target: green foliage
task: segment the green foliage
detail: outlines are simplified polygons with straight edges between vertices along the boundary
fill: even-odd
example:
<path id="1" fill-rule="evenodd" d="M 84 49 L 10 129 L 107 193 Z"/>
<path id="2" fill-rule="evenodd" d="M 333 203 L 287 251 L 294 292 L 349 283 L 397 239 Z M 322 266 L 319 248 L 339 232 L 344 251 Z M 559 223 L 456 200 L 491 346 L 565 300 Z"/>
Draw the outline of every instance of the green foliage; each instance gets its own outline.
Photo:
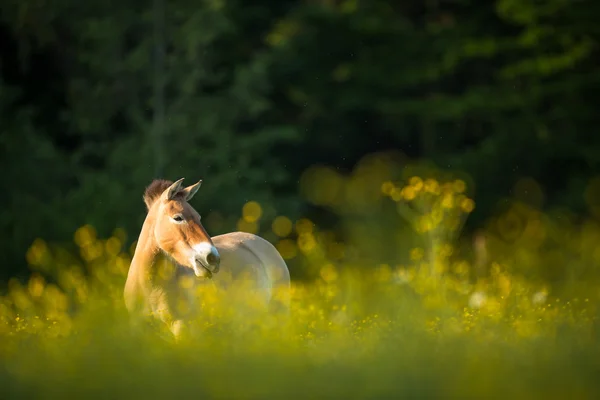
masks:
<path id="1" fill-rule="evenodd" d="M 32 123 L 32 119 L 36 118 L 36 110 L 23 107 L 17 110 L 9 104 L 22 94 L 14 88 L 0 83 L 0 127 L 11 134 L 0 135 L 0 169 L 2 173 L 2 184 L 4 188 L 0 210 L 0 229 L 4 232 L 2 250 L 9 255 L 8 260 L 10 260 L 11 249 L 27 248 L 40 233 L 49 231 L 44 227 L 51 227 L 55 235 L 70 235 L 72 231 L 63 221 L 69 209 L 65 207 L 56 186 L 65 185 L 74 177 L 64 155 L 49 138 L 45 137 Z M 19 256 L 19 262 L 23 262 L 23 252 Z"/>

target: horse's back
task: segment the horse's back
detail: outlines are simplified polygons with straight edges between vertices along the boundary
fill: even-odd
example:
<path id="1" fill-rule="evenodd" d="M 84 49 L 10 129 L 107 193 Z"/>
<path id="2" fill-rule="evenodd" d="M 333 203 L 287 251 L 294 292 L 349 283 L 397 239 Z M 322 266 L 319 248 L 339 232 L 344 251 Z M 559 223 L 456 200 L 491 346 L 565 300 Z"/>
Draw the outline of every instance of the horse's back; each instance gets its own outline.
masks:
<path id="1" fill-rule="evenodd" d="M 223 275 L 231 276 L 235 282 L 237 276 L 242 276 L 247 273 L 254 275 L 259 287 L 269 292 L 269 297 L 284 304 L 287 309 L 289 305 L 289 299 L 290 277 L 289 270 L 285 262 L 275 247 L 268 241 L 259 236 L 244 232 L 233 232 L 212 237 L 213 242 L 221 256 L 221 272 L 215 276 L 217 280 Z"/>

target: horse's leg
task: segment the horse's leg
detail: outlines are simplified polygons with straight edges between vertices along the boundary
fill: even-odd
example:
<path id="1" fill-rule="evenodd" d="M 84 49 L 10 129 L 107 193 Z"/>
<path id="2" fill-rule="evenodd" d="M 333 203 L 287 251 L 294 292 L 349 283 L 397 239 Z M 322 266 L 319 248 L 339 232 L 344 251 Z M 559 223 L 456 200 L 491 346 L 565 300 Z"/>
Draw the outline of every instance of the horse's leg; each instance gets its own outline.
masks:
<path id="1" fill-rule="evenodd" d="M 187 325 L 185 321 L 181 319 L 178 319 L 173 321 L 170 325 L 170 329 L 174 336 L 176 342 L 180 342 L 182 338 L 188 334 L 189 330 Z"/>
<path id="2" fill-rule="evenodd" d="M 153 304 L 152 308 L 154 316 L 164 323 L 173 335 L 176 341 L 179 341 L 186 332 L 187 328 L 185 321 L 177 315 L 173 311 L 166 296 L 161 296 L 160 299 Z"/>

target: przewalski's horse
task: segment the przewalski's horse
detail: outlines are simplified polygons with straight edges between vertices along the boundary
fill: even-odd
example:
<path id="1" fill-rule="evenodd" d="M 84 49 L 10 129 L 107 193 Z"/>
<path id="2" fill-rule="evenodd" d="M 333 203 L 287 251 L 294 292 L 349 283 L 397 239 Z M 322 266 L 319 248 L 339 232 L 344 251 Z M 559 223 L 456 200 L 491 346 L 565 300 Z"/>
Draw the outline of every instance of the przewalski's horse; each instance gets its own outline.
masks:
<path id="1" fill-rule="evenodd" d="M 124 292 L 125 305 L 130 314 L 139 316 L 151 314 L 166 324 L 177 338 L 191 313 L 195 311 L 189 290 L 182 287 L 181 279 L 193 280 L 193 288 L 208 280 L 219 288 L 233 288 L 232 283 L 242 281 L 267 304 L 283 305 L 284 313 L 289 311 L 290 275 L 285 262 L 273 245 L 259 236 L 242 232 L 229 233 L 210 238 L 202 225 L 200 214 L 188 203 L 200 188 L 202 181 L 187 187 L 182 186 L 183 178 L 177 181 L 155 180 L 146 188 L 143 198 L 148 212 L 140 233 L 125 285 Z M 181 309 L 181 302 L 186 304 L 185 310 Z"/>

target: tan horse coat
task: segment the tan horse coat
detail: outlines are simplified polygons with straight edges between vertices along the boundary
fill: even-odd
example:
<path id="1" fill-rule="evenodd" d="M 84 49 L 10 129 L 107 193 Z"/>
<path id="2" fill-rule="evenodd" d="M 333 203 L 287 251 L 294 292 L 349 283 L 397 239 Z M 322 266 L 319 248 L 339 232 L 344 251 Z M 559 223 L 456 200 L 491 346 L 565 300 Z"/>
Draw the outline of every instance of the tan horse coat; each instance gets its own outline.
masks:
<path id="1" fill-rule="evenodd" d="M 199 308 L 194 296 L 194 290 L 212 285 L 224 290 L 253 292 L 264 304 L 277 306 L 287 312 L 289 305 L 290 274 L 285 262 L 273 245 L 259 236 L 242 232 L 236 232 L 210 237 L 200 223 L 200 217 L 188 202 L 198 190 L 201 182 L 186 188 L 181 187 L 182 179 L 174 183 L 169 181 L 155 180 L 146 190 L 144 197 L 148 212 L 140 233 L 124 289 L 125 305 L 131 315 L 138 316 L 151 315 L 165 323 L 177 338 L 186 322 Z"/>

